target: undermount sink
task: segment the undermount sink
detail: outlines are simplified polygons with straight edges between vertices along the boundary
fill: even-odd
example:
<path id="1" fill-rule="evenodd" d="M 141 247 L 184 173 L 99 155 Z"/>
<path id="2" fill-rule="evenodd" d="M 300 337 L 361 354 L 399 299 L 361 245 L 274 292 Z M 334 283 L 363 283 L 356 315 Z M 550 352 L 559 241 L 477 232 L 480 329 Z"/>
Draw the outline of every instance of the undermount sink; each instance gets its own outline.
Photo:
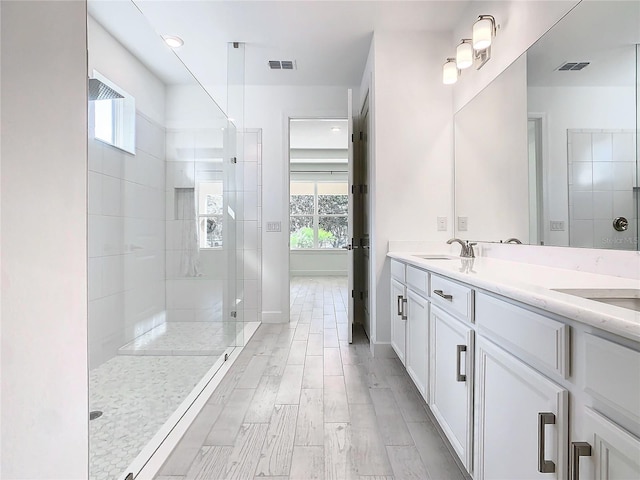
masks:
<path id="1" fill-rule="evenodd" d="M 454 257 L 443 255 L 413 255 L 416 257 L 428 260 L 452 260 Z"/>
<path id="2" fill-rule="evenodd" d="M 572 295 L 591 300 L 640 312 L 640 289 L 552 289 L 555 291 Z"/>

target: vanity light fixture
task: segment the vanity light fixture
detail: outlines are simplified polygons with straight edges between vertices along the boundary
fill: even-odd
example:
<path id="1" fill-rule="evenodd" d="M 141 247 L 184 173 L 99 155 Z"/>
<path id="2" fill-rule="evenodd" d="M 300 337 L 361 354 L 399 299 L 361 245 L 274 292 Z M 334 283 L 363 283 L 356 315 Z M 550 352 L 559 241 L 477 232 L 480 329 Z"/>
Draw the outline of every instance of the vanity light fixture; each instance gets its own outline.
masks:
<path id="1" fill-rule="evenodd" d="M 480 15 L 478 19 L 474 24 L 472 30 L 472 43 L 474 50 L 479 51 L 486 50 L 491 46 L 493 37 L 495 37 L 497 29 L 494 16 L 488 15 Z"/>
<path id="2" fill-rule="evenodd" d="M 458 66 L 456 64 L 456 58 L 447 58 L 447 60 L 443 66 L 443 83 L 446 85 L 456 84 L 458 78 L 459 72 Z"/>
<path id="3" fill-rule="evenodd" d="M 163 35 L 162 37 L 164 41 L 170 48 L 174 48 L 175 49 L 183 46 L 185 44 L 184 43 L 183 39 L 177 36 L 169 35 Z"/>
<path id="4" fill-rule="evenodd" d="M 474 52 L 471 39 L 462 39 L 461 43 L 457 46 L 456 51 L 456 64 L 458 69 L 461 70 L 468 68 L 472 66 L 474 61 Z"/>

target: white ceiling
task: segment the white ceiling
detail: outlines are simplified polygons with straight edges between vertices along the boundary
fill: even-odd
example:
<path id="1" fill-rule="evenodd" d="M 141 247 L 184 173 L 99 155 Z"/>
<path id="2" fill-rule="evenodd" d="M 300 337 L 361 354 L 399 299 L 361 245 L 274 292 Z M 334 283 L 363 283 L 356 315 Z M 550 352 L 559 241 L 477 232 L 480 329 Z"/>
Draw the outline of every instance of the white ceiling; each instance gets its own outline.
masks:
<path id="1" fill-rule="evenodd" d="M 364 68 L 374 30 L 401 30 L 450 31 L 470 1 L 454 0 L 445 1 L 363 0 L 333 1 L 311 0 L 277 1 L 209 0 L 135 0 L 135 4 L 148 20 L 157 34 L 178 35 L 184 39 L 185 45 L 176 51 L 178 55 L 201 83 L 208 85 L 226 85 L 228 42 L 245 42 L 246 83 L 257 85 L 359 85 Z M 158 59 L 159 55 L 148 52 L 147 42 L 142 37 L 149 30 L 131 27 L 132 23 L 126 17 L 133 14 L 129 0 L 89 0 L 89 13 L 167 83 L 182 83 L 184 74 L 170 72 Z M 295 71 L 270 70 L 267 65 L 268 60 L 294 60 L 298 66 Z"/>
<path id="2" fill-rule="evenodd" d="M 583 1 L 534 45 L 527 51 L 527 73 L 529 86 L 632 86 L 636 84 L 635 44 L 640 43 L 640 1 Z M 581 71 L 557 71 L 558 67 L 566 62 L 584 62 L 592 62 Z"/>

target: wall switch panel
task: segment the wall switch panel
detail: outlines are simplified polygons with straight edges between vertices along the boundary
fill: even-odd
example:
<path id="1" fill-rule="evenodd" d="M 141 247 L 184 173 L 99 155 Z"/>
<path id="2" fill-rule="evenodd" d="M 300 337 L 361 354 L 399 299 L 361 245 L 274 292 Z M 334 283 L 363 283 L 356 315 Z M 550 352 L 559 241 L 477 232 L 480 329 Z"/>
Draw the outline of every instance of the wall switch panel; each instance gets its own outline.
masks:
<path id="1" fill-rule="evenodd" d="M 551 220 L 550 223 L 550 231 L 564 231 L 565 229 L 565 222 L 563 221 L 555 221 Z"/>
<path id="2" fill-rule="evenodd" d="M 458 231 L 467 231 L 468 225 L 468 217 L 458 217 L 457 220 L 457 226 Z"/>
<path id="3" fill-rule="evenodd" d="M 279 221 L 269 221 L 271 222 L 267 222 L 266 231 L 269 232 L 281 232 L 281 222 Z"/>
<path id="4" fill-rule="evenodd" d="M 437 217 L 437 231 L 447 231 L 447 217 Z"/>

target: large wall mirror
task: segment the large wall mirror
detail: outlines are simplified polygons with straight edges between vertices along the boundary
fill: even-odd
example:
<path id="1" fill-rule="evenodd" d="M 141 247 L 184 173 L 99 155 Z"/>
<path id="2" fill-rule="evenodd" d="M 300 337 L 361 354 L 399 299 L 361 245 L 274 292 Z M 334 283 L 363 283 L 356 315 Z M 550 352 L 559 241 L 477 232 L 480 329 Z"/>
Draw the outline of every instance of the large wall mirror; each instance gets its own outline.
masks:
<path id="1" fill-rule="evenodd" d="M 488 86 L 455 115 L 455 235 L 473 240 L 503 242 L 513 238 L 528 244 L 638 250 L 638 216 L 640 198 L 638 125 L 640 118 L 639 62 L 640 50 L 640 2 L 622 1 L 583 1 Z"/>

